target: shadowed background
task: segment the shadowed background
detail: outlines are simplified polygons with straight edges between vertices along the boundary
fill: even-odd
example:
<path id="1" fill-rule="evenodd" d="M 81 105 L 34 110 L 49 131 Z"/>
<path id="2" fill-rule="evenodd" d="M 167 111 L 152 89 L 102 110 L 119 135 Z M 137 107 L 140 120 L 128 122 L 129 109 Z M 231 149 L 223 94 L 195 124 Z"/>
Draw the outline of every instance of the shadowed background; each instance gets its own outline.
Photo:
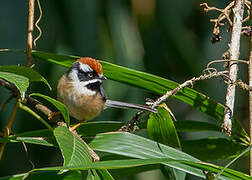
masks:
<path id="1" fill-rule="evenodd" d="M 151 73 L 181 83 L 195 76 L 199 76 L 209 61 L 213 59 L 221 59 L 222 52 L 227 51 L 230 33 L 226 33 L 226 27 L 221 32 L 222 39 L 220 43 L 212 44 L 210 40 L 213 24 L 209 22 L 209 18 L 213 18 L 217 15 L 214 11 L 206 14 L 199 5 L 203 1 L 134 0 L 130 1 L 114 0 L 78 0 L 70 1 L 66 0 L 52 1 L 41 1 L 43 16 L 39 24 L 43 32 L 42 36 L 38 41 L 35 49 L 48 52 L 91 57 L 127 67 Z M 26 49 L 28 11 L 28 1 L 14 1 L 2 0 L 0 8 L 0 48 Z M 31 168 L 21 144 L 7 144 L 3 158 L 0 162 L 0 176 L 26 172 Z M 156 99 L 155 95 L 142 90 L 109 80 L 103 84 L 109 98 L 117 100 L 144 104 L 146 97 Z M 41 73 L 49 82 L 53 89 L 52 93 L 41 83 L 32 83 L 28 92 L 39 92 L 54 97 L 58 79 L 67 69 L 62 67 L 35 59 L 33 59 L 34 69 Z M 27 145 L 30 157 L 36 167 L 59 165 L 62 161 L 59 150 L 51 148 L 33 145 Z M 196 84 L 193 88 L 224 104 L 226 86 L 221 80 L 211 80 Z M 189 120 L 210 121 L 207 116 L 182 103 L 169 99 L 168 104 L 178 120 Z M 13 126 L 13 132 L 17 133 L 44 128 L 42 124 L 26 113 L 19 110 Z M 104 111 L 96 120 L 104 120 L 128 122 L 135 113 L 134 111 L 109 109 Z M 247 92 L 238 89 L 237 94 L 235 114 L 246 129 L 247 117 Z M 8 65 L 25 64 L 25 55 L 14 53 L 0 53 L 0 65 Z M 137 175 L 128 179 L 164 179 L 159 171 L 155 171 Z M 4 127 L 10 115 L 13 106 L 13 102 L 0 112 L 0 128 Z M 240 59 L 248 59 L 248 38 L 242 36 L 241 52 Z M 4 102 L 7 98 L 8 91 L 0 86 L 0 103 Z M 222 8 L 230 1 L 211 1 L 209 5 L 213 5 Z M 240 164 L 245 165 L 233 168 L 247 172 L 247 160 L 243 157 Z M 208 136 L 212 133 L 206 134 L 195 133 L 188 135 L 181 134 L 181 138 Z M 240 79 L 246 80 L 246 65 L 240 65 Z M 40 14 L 36 6 L 35 14 L 36 20 Z M 35 28 L 34 37 L 39 33 Z M 187 179 L 197 179 L 188 175 Z"/>

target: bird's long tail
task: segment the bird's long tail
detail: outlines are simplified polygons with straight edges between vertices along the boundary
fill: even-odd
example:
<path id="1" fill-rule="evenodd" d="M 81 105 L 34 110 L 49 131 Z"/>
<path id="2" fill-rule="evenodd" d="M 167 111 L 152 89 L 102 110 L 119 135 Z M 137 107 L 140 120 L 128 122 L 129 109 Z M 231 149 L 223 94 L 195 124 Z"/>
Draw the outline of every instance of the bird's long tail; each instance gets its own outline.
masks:
<path id="1" fill-rule="evenodd" d="M 117 101 L 110 100 L 106 100 L 105 107 L 121 108 L 122 109 L 134 109 L 146 111 L 157 113 L 157 109 L 149 107 L 149 106 L 139 104 L 129 103 Z"/>

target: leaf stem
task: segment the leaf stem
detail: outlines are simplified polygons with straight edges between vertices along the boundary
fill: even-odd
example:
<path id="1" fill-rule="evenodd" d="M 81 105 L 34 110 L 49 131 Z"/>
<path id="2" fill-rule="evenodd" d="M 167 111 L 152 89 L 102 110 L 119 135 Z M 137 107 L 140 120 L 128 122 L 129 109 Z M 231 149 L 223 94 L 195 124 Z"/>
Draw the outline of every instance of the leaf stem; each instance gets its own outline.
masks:
<path id="1" fill-rule="evenodd" d="M 42 116 L 40 116 L 35 112 L 27 106 L 26 106 L 21 103 L 19 103 L 19 108 L 20 108 L 25 111 L 27 112 L 36 118 L 50 130 L 53 131 L 53 128 L 42 118 L 40 117 Z"/>

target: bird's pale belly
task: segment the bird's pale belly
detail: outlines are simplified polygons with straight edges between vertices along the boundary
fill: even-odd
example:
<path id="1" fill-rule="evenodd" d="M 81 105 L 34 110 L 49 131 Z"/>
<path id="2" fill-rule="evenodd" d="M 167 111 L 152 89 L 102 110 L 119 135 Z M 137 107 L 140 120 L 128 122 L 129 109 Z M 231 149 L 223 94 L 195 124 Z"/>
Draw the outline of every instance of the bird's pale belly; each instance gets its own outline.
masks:
<path id="1" fill-rule="evenodd" d="M 59 83 L 58 86 L 58 100 L 65 104 L 68 108 L 70 115 L 77 119 L 81 121 L 86 121 L 90 120 L 99 115 L 102 110 L 104 109 L 105 101 L 104 101 L 99 93 L 93 94 L 95 95 L 88 96 L 81 94 L 80 94 L 73 88 L 72 87 L 70 83 Z"/>

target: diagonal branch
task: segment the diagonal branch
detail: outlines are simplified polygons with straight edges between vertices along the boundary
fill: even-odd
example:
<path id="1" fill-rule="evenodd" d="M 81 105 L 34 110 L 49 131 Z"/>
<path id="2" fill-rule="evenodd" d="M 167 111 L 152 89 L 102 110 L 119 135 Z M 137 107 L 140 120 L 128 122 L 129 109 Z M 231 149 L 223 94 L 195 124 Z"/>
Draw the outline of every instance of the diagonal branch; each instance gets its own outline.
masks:
<path id="1" fill-rule="evenodd" d="M 24 100 L 25 102 L 33 107 L 35 107 L 38 111 L 42 112 L 45 116 L 50 117 L 53 112 L 52 110 L 51 110 L 47 107 L 37 100 L 27 95 L 25 95 L 25 100 Z M 11 91 L 11 92 L 14 97 L 18 95 L 19 94 L 18 90 L 15 85 L 12 84 L 5 80 L 0 78 L 0 85 L 6 88 Z"/>

